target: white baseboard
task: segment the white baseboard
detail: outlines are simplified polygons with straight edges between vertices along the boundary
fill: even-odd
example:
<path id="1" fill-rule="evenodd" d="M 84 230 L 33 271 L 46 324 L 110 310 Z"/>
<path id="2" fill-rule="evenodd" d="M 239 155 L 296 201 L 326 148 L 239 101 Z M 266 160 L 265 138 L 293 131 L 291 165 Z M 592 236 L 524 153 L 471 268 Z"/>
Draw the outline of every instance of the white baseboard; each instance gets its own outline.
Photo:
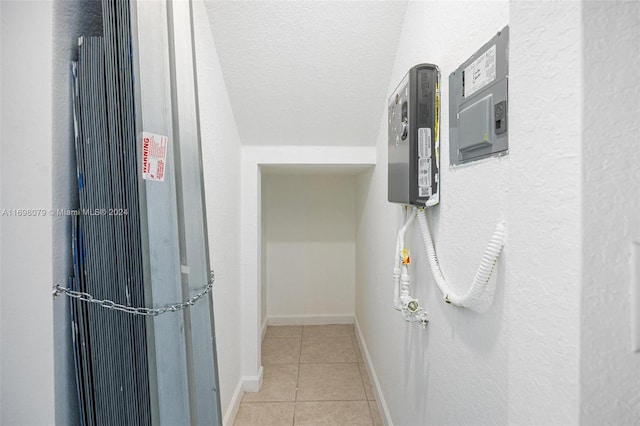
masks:
<path id="1" fill-rule="evenodd" d="M 228 408 L 223 418 L 223 426 L 231 426 L 233 423 L 238 412 L 243 396 L 245 392 L 258 392 L 262 386 L 263 378 L 263 367 L 261 366 L 256 376 L 243 376 L 238 383 Z"/>
<path id="2" fill-rule="evenodd" d="M 244 392 L 258 392 L 261 388 L 263 381 L 263 368 L 261 365 L 258 372 L 257 376 L 243 376 L 242 379 L 243 384 L 242 388 Z"/>
<path id="3" fill-rule="evenodd" d="M 261 335 L 261 341 L 264 340 L 264 337 L 266 333 L 268 324 L 268 319 L 266 316 L 262 324 Z"/>
<path id="4" fill-rule="evenodd" d="M 244 380 L 240 379 L 237 385 L 233 395 L 230 403 L 223 418 L 223 426 L 231 426 L 236 418 L 244 392 L 243 391 L 243 381 Z"/>
<path id="5" fill-rule="evenodd" d="M 393 426 L 389 410 L 386 403 L 381 387 L 374 368 L 361 330 L 356 317 L 354 323 L 357 338 L 363 353 L 363 356 L 370 380 L 372 383 L 378 407 L 383 417 L 383 421 L 386 426 Z"/>
<path id="6" fill-rule="evenodd" d="M 354 314 L 345 314 L 343 315 L 294 315 L 272 316 L 267 317 L 268 325 L 315 325 L 338 324 L 354 324 Z"/>

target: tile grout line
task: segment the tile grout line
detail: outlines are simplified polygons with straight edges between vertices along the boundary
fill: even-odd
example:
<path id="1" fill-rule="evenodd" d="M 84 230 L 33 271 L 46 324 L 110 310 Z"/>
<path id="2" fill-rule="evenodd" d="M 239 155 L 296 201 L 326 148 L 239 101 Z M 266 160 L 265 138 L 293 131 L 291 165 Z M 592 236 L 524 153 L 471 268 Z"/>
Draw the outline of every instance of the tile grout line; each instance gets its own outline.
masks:
<path id="1" fill-rule="evenodd" d="M 370 424 L 373 425 L 374 423 L 371 405 L 368 399 L 364 380 L 357 353 L 359 346 L 357 346 L 357 340 L 354 333 L 349 333 L 345 336 L 341 335 L 331 336 L 312 336 L 307 339 L 325 338 L 332 340 L 339 339 L 343 337 L 350 337 L 352 351 L 354 351 L 355 359 L 353 362 L 340 362 L 306 363 L 302 363 L 302 355 L 303 349 L 302 345 L 304 340 L 304 330 L 305 326 L 303 325 L 300 333 L 297 337 L 289 336 L 282 336 L 266 338 L 262 340 L 272 340 L 297 338 L 300 342 L 299 357 L 297 364 L 298 368 L 296 380 L 296 384 L 295 394 L 293 402 L 294 406 L 292 424 L 294 426 L 296 421 L 297 405 L 298 402 L 305 403 L 318 403 L 337 402 L 348 403 L 363 402 L 367 404 L 367 410 L 370 416 Z M 303 364 L 307 365 L 334 364 L 356 365 L 360 376 L 360 381 L 364 394 L 364 399 L 340 399 L 300 401 L 297 400 L 300 382 L 301 368 Z M 250 404 L 285 403 L 287 401 L 255 401 Z"/>
<path id="2" fill-rule="evenodd" d="M 300 347 L 298 363 L 298 372 L 296 382 L 296 390 L 294 398 L 294 410 L 292 422 L 292 426 L 296 425 L 295 424 L 296 410 L 297 401 L 297 397 L 299 385 L 299 381 L 301 365 L 302 347 L 302 342 L 304 331 L 304 324 L 301 328 L 300 337 Z"/>
<path id="3" fill-rule="evenodd" d="M 325 400 L 321 399 L 315 399 L 313 400 L 295 401 L 296 402 L 304 403 L 308 403 L 339 402 L 376 402 L 374 401 L 369 401 L 365 399 L 329 399 Z M 250 401 L 242 404 L 288 404 L 294 402 L 292 401 L 282 400 L 284 401 Z"/>

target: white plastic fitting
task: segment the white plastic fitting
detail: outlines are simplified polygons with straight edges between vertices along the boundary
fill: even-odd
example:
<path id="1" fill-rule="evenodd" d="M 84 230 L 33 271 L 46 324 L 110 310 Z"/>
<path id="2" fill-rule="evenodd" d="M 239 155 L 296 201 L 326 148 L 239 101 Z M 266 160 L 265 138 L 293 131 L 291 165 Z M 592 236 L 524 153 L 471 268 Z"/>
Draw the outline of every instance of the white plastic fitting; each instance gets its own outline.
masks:
<path id="1" fill-rule="evenodd" d="M 416 312 L 419 308 L 419 300 L 411 296 L 407 293 L 408 294 L 404 294 L 400 297 L 401 301 L 402 309 L 407 311 L 412 314 Z"/>
<path id="2" fill-rule="evenodd" d="M 425 310 L 421 308 L 421 310 L 415 314 L 417 321 L 418 322 L 424 327 L 428 324 L 429 320 L 428 314 L 427 314 L 426 310 Z"/>
<path id="3" fill-rule="evenodd" d="M 404 270 L 400 277 L 401 295 L 403 295 L 408 294 L 410 286 L 410 277 L 407 271 L 406 272 L 407 267 L 403 267 Z"/>
<path id="4" fill-rule="evenodd" d="M 401 272 L 399 267 L 394 267 L 393 271 L 394 289 L 394 306 L 396 310 L 401 310 L 401 307 L 399 299 L 399 290 L 400 276 Z"/>
<path id="5" fill-rule="evenodd" d="M 394 281 L 394 305 L 395 309 L 401 311 L 404 319 L 409 322 L 418 322 L 424 326 L 428 321 L 428 316 L 426 312 L 420 305 L 418 300 L 410 295 L 411 283 L 407 265 L 402 264 L 402 251 L 405 247 L 405 234 L 417 216 L 417 209 L 414 207 L 410 207 L 410 212 L 403 225 L 398 232 L 394 257 L 393 277 Z"/>

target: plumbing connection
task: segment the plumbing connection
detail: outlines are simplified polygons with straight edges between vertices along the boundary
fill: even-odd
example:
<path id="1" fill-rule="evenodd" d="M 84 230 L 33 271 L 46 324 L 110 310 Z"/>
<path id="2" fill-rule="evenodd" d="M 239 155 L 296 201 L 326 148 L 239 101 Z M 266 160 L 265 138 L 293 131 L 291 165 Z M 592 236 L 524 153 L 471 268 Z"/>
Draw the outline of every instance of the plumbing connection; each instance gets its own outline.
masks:
<path id="1" fill-rule="evenodd" d="M 421 307 L 417 298 L 413 297 L 410 293 L 411 288 L 410 277 L 408 267 L 411 261 L 409 251 L 405 245 L 405 234 L 417 216 L 417 208 L 411 207 L 409 211 L 409 215 L 400 229 L 397 237 L 394 264 L 393 272 L 394 286 L 394 306 L 396 310 L 401 311 L 404 318 L 407 322 L 418 322 L 424 327 L 428 324 L 429 318 L 427 311 Z"/>
<path id="2" fill-rule="evenodd" d="M 430 229 L 427 222 L 427 214 L 426 209 L 413 206 L 407 207 L 409 214 L 399 231 L 397 238 L 393 272 L 394 286 L 394 307 L 401 312 L 406 321 L 420 323 L 424 328 L 429 320 L 427 312 L 419 303 L 418 299 L 411 295 L 411 286 L 408 268 L 410 261 L 409 252 L 405 245 L 405 234 L 417 216 L 429 264 L 435 281 L 443 295 L 445 302 L 460 307 L 464 307 L 480 312 L 487 310 L 493 300 L 494 291 L 489 288 L 490 279 L 506 241 L 506 225 L 504 221 L 498 223 L 485 251 L 470 288 L 462 294 L 456 292 L 445 278 L 441 270 L 438 260 Z"/>

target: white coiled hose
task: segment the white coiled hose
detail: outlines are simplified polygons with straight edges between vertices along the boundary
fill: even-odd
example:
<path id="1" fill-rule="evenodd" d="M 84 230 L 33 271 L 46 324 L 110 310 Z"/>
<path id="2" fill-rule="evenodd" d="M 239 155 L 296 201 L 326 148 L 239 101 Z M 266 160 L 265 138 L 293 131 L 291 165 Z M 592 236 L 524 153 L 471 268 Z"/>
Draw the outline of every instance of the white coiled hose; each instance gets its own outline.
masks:
<path id="1" fill-rule="evenodd" d="M 488 294 L 487 289 L 491 276 L 505 243 L 506 237 L 506 225 L 504 221 L 498 223 L 480 263 L 472 284 L 468 291 L 461 295 L 456 293 L 447 282 L 440 268 L 430 230 L 427 221 L 425 209 L 421 209 L 417 216 L 420 229 L 422 234 L 429 263 L 435 280 L 442 293 L 446 302 L 457 306 L 464 307 L 478 311 L 482 311 L 486 310 L 493 300 L 493 293 Z"/>

